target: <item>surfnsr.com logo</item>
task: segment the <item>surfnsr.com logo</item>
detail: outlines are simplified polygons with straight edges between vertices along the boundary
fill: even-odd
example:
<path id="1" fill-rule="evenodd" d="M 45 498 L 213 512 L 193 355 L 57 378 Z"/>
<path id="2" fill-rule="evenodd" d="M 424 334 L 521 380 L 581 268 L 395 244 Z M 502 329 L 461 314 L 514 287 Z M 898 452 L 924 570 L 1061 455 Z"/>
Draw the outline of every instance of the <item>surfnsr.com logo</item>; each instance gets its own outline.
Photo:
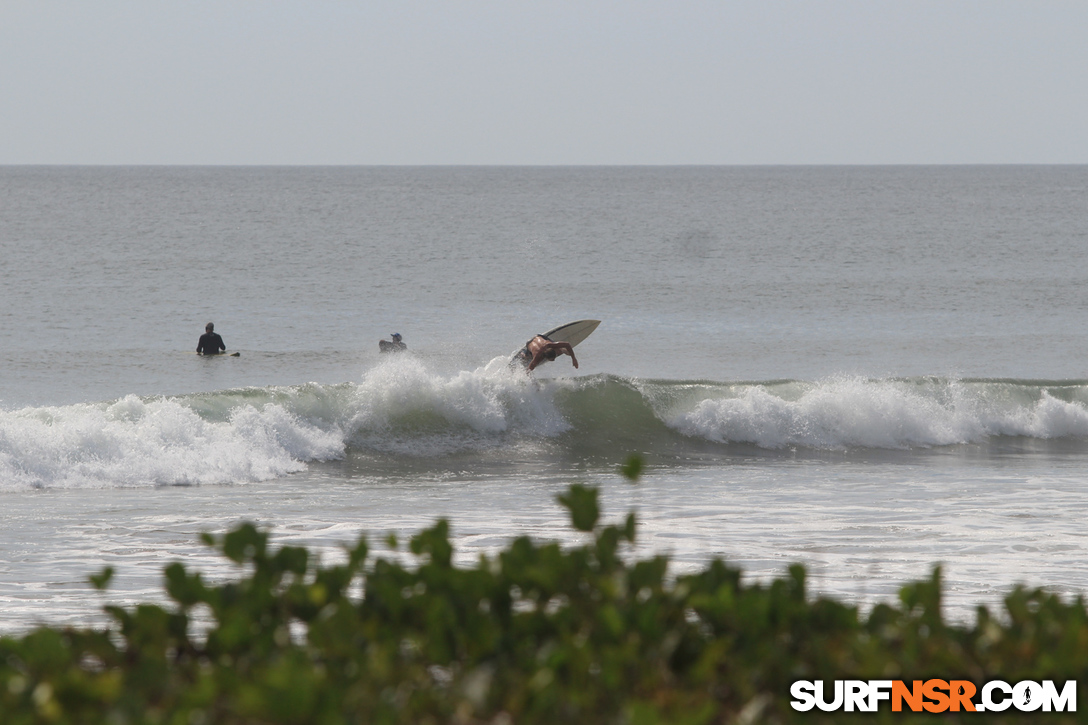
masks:
<path id="1" fill-rule="evenodd" d="M 799 680 L 793 683 L 790 690 L 793 710 L 804 712 L 817 708 L 822 711 L 876 712 L 884 701 L 889 704 L 892 712 L 902 712 L 905 707 L 912 712 L 999 712 L 1013 708 L 1022 712 L 1076 712 L 1077 684 L 1075 680 L 1066 680 L 1060 691 L 1053 681 L 1020 681 L 1014 685 L 1000 680 L 989 681 L 980 688 L 968 680 L 913 680 L 910 685 L 901 680 L 835 680 L 832 689 L 825 698 L 824 682 Z"/>

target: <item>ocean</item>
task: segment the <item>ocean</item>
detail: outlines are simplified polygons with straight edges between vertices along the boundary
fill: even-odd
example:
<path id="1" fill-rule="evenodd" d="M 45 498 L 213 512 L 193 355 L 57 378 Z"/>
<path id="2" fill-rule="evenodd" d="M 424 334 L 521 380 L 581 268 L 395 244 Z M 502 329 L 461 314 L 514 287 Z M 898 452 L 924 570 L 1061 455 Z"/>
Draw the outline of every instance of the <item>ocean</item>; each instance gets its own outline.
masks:
<path id="1" fill-rule="evenodd" d="M 179 559 L 215 578 L 236 573 L 197 540 L 248 519 L 271 531 L 275 542 L 312 546 L 328 561 L 364 532 L 376 543 L 449 517 L 459 562 L 472 562 L 519 535 L 578 542 L 554 496 L 574 482 L 600 486 L 606 522 L 637 512 L 637 555 L 669 553 L 674 574 L 693 570 L 720 556 L 764 582 L 798 561 L 809 567 L 811 590 L 865 607 L 895 598 L 899 586 L 942 567 L 947 618 L 971 622 L 976 604 L 995 608 L 1016 583 L 1082 597 L 1088 580 L 1088 166 L 975 167 L 0 167 L 0 633 L 20 633 L 37 624 L 101 625 L 103 604 L 162 601 L 162 568 Z M 526 376 L 506 362 L 535 333 L 583 317 L 602 321 L 577 351 Z M 209 320 L 238 357 L 204 358 L 193 353 Z M 616 469 L 632 453 L 647 462 L 641 481 L 628 483 Z M 106 595 L 92 590 L 86 578 L 108 564 L 118 572 Z M 409 352 L 380 356 L 377 341 L 402 333 Z"/>

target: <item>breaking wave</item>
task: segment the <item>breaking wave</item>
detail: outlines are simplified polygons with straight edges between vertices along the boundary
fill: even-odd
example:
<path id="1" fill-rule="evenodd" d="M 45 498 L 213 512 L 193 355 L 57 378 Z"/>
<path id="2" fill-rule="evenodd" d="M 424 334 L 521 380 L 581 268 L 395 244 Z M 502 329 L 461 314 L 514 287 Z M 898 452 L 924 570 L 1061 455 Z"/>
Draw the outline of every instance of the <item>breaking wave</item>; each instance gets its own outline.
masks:
<path id="1" fill-rule="evenodd" d="M 440 376 L 418 359 L 406 357 L 378 364 L 355 383 L 255 388 L 156 398 L 126 397 L 117 401 L 0 411 L 0 489 L 226 484 L 268 480 L 305 469 L 308 463 L 353 455 L 417 460 L 451 455 L 560 456 L 582 460 L 611 460 L 631 452 L 684 452 L 718 449 L 727 454 L 738 446 L 772 450 L 918 449 L 977 443 L 999 436 L 1088 440 L 1088 381 L 966 380 L 943 378 L 883 379 L 843 377 L 814 381 L 721 382 L 631 379 L 605 375 L 537 381 L 509 368 L 498 358 L 481 369 Z"/>

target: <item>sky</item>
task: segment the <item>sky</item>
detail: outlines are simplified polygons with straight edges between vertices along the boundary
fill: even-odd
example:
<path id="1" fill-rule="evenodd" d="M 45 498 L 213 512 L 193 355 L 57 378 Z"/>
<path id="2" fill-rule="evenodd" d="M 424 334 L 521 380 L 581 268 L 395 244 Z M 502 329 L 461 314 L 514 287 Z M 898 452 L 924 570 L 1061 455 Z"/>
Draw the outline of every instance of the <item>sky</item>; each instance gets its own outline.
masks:
<path id="1" fill-rule="evenodd" d="M 0 0 L 0 164 L 389 165 L 1088 164 L 1088 1 L 1071 0 L 446 0 Z"/>

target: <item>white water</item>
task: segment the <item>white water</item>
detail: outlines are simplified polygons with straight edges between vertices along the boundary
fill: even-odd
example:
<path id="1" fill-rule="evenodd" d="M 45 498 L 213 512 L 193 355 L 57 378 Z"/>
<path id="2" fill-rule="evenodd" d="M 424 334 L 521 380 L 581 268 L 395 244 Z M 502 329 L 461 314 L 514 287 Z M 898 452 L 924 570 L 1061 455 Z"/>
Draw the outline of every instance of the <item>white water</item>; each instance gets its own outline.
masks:
<path id="1" fill-rule="evenodd" d="M 852 448 L 905 449 L 981 442 L 993 436 L 1022 436 L 1045 439 L 1063 437 L 1088 438 L 1088 407 L 1081 401 L 1071 402 L 1055 399 L 1045 387 L 1017 386 L 1037 389 L 1037 401 L 1018 400 L 1009 394 L 1009 385 L 994 383 L 969 385 L 953 381 L 937 385 L 906 381 L 876 381 L 854 378 L 840 378 L 813 384 L 788 386 L 791 397 L 779 397 L 763 386 L 749 386 L 736 398 L 702 400 L 693 410 L 677 415 L 671 423 L 686 434 L 721 442 L 750 442 L 764 448 L 803 447 L 830 450 Z M 1075 386 L 1080 399 L 1088 392 L 1087 384 Z"/>
<path id="2" fill-rule="evenodd" d="M 514 449 L 545 467 L 561 450 L 565 457 L 622 455 L 625 451 L 611 443 L 614 436 L 626 437 L 631 452 L 656 450 L 668 428 L 682 435 L 667 442 L 680 453 L 686 446 L 725 463 L 737 455 L 737 444 L 752 444 L 769 452 L 793 449 L 820 451 L 903 451 L 982 444 L 999 437 L 1020 437 L 1040 442 L 1063 438 L 1068 450 L 1088 454 L 1088 382 L 1044 384 L 1012 381 L 884 380 L 842 377 L 809 383 L 721 384 L 635 380 L 603 376 L 536 381 L 508 368 L 500 357 L 484 368 L 444 376 L 411 355 L 400 355 L 366 370 L 359 383 L 281 387 L 144 399 L 129 395 L 118 401 L 0 411 L 0 490 L 253 483 L 307 470 L 308 463 L 343 459 L 350 453 L 425 463 L 451 454 L 502 455 Z M 605 428 L 595 416 L 600 409 L 616 409 Z M 710 450 L 699 442 L 722 444 Z"/>

